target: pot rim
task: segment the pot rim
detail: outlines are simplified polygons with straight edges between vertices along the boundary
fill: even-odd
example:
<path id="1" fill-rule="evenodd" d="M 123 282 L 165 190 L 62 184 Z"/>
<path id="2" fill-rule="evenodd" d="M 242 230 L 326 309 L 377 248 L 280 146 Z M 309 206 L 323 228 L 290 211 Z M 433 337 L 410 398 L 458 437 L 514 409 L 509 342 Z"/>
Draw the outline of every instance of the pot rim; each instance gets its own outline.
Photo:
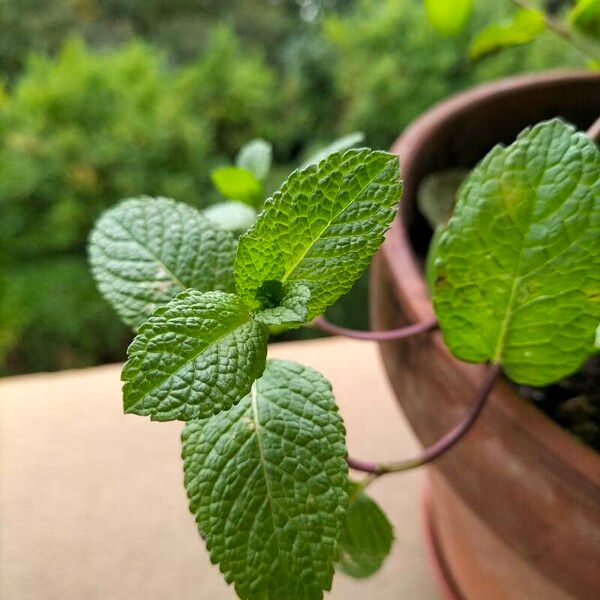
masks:
<path id="1" fill-rule="evenodd" d="M 436 129 L 468 112 L 473 106 L 495 96 L 509 96 L 519 90 L 532 89 L 570 81 L 597 80 L 600 84 L 600 73 L 585 71 L 560 70 L 537 74 L 529 74 L 506 78 L 476 87 L 448 98 L 427 111 L 414 121 L 392 145 L 391 152 L 400 157 L 402 171 L 409 170 L 416 150 L 421 147 Z M 544 449 L 546 453 L 600 487 L 600 453 L 579 442 L 566 430 L 513 390 L 506 379 L 502 378 L 497 382 L 488 402 L 508 419 L 512 426 Z M 389 270 L 394 293 L 410 323 L 419 322 L 436 317 L 422 270 L 409 238 L 406 222 L 409 208 L 404 199 L 381 248 L 381 254 Z M 477 388 L 486 366 L 463 362 L 453 356 L 443 342 L 441 332 L 437 331 L 432 334 L 432 341 L 444 355 L 447 361 Z"/>

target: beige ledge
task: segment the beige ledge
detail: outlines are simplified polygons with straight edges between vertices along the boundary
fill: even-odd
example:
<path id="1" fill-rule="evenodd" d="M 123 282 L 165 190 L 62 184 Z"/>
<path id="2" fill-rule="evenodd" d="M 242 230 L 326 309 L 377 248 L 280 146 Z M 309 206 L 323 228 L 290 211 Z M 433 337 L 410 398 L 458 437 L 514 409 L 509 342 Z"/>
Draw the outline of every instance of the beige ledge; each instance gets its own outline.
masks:
<path id="1" fill-rule="evenodd" d="M 182 485 L 179 439 L 180 423 L 158 423 L 121 413 L 119 364 L 83 370 L 0 379 L 0 597 L 9 600 L 232 600 L 236 595 L 223 581 L 216 567 L 211 566 L 188 509 Z M 365 459 L 388 460 L 414 455 L 417 446 L 390 392 L 375 344 L 334 339 L 271 345 L 270 355 L 312 365 L 331 380 L 348 432 L 348 443 L 351 454 Z M 332 592 L 325 597 L 338 600 L 431 600 L 438 598 L 420 546 L 419 499 L 423 473 L 418 472 L 386 477 L 372 485 L 371 492 L 390 516 L 397 534 L 393 552 L 379 574 L 359 583 L 341 575 L 336 576 Z"/>

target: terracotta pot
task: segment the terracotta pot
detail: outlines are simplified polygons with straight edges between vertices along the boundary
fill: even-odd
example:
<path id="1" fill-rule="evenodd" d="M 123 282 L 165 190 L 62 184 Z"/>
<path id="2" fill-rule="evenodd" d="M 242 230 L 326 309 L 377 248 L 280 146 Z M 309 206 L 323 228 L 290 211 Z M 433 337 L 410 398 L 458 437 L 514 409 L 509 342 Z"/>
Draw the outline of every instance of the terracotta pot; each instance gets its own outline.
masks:
<path id="1" fill-rule="evenodd" d="M 470 600 L 480 600 L 600 598 L 600 455 L 581 444 L 527 401 L 517 396 L 506 380 L 496 382 L 488 404 L 476 425 L 459 444 L 429 467 L 431 478 L 431 517 L 439 545 L 460 595 Z M 586 72 L 560 72 L 513 78 L 476 88 L 439 104 L 416 121 L 392 147 L 400 157 L 405 187 L 400 211 L 373 266 L 371 288 L 373 329 L 389 329 L 431 318 L 434 313 L 423 276 L 423 259 L 431 232 L 415 208 L 416 191 L 424 175 L 451 166 L 471 167 L 498 142 L 510 143 L 525 126 L 559 115 L 584 130 L 600 115 L 600 75 Z M 397 398 L 423 445 L 431 445 L 459 421 L 472 400 L 486 367 L 460 362 L 450 354 L 438 332 L 405 340 L 380 344 L 383 360 Z"/>

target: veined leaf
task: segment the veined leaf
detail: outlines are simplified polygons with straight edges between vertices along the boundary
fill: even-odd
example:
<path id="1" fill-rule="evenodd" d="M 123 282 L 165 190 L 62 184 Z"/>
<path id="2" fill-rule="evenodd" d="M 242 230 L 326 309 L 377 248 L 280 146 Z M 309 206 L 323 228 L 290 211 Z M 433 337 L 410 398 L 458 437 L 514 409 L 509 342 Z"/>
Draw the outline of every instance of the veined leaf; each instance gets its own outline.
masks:
<path id="1" fill-rule="evenodd" d="M 202 418 L 230 408 L 248 393 L 255 378 L 259 377 L 265 366 L 267 342 L 267 329 L 251 319 L 247 309 L 237 296 L 220 292 L 200 292 L 188 289 L 159 310 L 140 327 L 138 334 L 128 349 L 128 360 L 124 366 L 122 373 L 125 412 L 149 416 L 154 420 L 188 420 Z"/>
<path id="2" fill-rule="evenodd" d="M 357 483 L 350 482 L 349 491 L 349 500 L 341 546 L 341 556 L 339 562 L 339 567 L 341 571 L 355 578 L 361 579 L 369 577 L 379 570 L 391 549 L 394 535 L 392 526 L 385 514 L 374 500 L 362 491 Z"/>
<path id="3" fill-rule="evenodd" d="M 263 201 L 263 185 L 252 173 L 240 167 L 228 166 L 216 169 L 212 172 L 211 178 L 216 188 L 225 198 L 242 202 L 254 207 L 258 206 Z"/>
<path id="4" fill-rule="evenodd" d="M 89 244 L 89 257 L 92 272 L 102 293 L 125 322 L 135 328 L 142 324 L 158 307 L 165 304 L 185 289 L 194 288 L 203 291 L 214 290 L 233 291 L 233 266 L 237 244 L 232 235 L 215 227 L 193 207 L 170 199 L 142 197 L 125 200 L 105 212 L 97 222 L 91 234 Z"/>
<path id="5" fill-rule="evenodd" d="M 339 138 L 310 156 L 301 168 L 303 169 L 311 165 L 316 164 L 325 159 L 333 153 L 344 151 L 356 146 L 364 141 L 364 133 L 360 132 L 355 132 Z"/>
<path id="6" fill-rule="evenodd" d="M 471 42 L 469 50 L 471 60 L 477 60 L 500 49 L 525 44 L 531 42 L 545 30 L 545 17 L 543 11 L 526 9 L 517 11 L 512 20 L 505 23 L 492 24 L 480 31 Z"/>
<path id="7" fill-rule="evenodd" d="M 288 294 L 290 283 L 300 283 L 309 288 L 311 295 L 308 307 L 308 321 L 318 315 L 348 290 L 368 265 L 372 256 L 383 240 L 383 236 L 394 216 L 401 189 L 398 158 L 388 153 L 360 149 L 334 154 L 321 163 L 293 173 L 278 192 L 267 201 L 254 226 L 240 238 L 235 267 L 235 276 L 238 293 L 252 309 L 271 308 L 276 304 L 264 303 L 265 287 L 278 283 L 282 291 L 281 297 Z"/>
<path id="8" fill-rule="evenodd" d="M 243 146 L 236 157 L 236 165 L 241 168 L 253 174 L 259 181 L 264 181 L 270 169 L 272 158 L 272 145 L 267 141 L 260 139 L 255 139 Z"/>
<path id="9" fill-rule="evenodd" d="M 233 582 L 241 600 L 319 600 L 331 585 L 334 561 L 338 554 L 347 500 L 347 471 L 344 427 L 333 398 L 330 385 L 320 374 L 309 368 L 285 361 L 269 361 L 263 375 L 256 383 L 251 393 L 229 411 L 221 413 L 201 423 L 189 422 L 182 435 L 185 481 L 191 511 L 206 542 L 212 563 L 218 563 L 228 583 Z"/>
<path id="10" fill-rule="evenodd" d="M 560 120 L 552 120 L 525 130 L 509 147 L 497 146 L 475 168 L 463 186 L 455 212 L 441 237 L 434 263 L 434 304 L 446 344 L 457 357 L 472 362 L 490 361 L 502 365 L 507 375 L 518 384 L 541 386 L 556 381 L 576 371 L 593 350 L 594 334 L 600 315 L 600 153 L 596 145 L 586 136 Z"/>
<path id="11" fill-rule="evenodd" d="M 439 33 L 449 36 L 458 34 L 464 27 L 470 18 L 473 10 L 473 0 L 425 0 L 425 6 L 428 19 L 430 23 Z"/>

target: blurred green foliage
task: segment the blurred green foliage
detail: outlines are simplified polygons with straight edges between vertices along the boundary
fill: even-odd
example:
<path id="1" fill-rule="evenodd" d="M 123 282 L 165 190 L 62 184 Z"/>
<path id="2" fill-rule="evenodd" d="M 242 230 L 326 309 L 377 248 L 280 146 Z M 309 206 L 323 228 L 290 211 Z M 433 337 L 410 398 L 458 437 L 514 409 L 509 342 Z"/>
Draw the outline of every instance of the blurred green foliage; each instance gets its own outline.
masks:
<path id="1" fill-rule="evenodd" d="M 213 128 L 212 152 L 218 154 L 234 155 L 245 142 L 266 132 L 273 132 L 277 95 L 276 76 L 274 70 L 268 67 L 263 53 L 255 49 L 244 49 L 229 26 L 218 25 L 211 34 L 209 46 L 198 60 L 181 70 L 176 93 L 186 99 L 188 110 L 208 120 Z"/>
<path id="2" fill-rule="evenodd" d="M 545 35 L 529 47 L 515 48 L 474 65 L 468 61 L 469 45 L 474 33 L 491 20 L 500 19 L 514 12 L 509 2 L 489 0 L 476 2 L 476 11 L 466 28 L 454 37 L 442 37 L 428 24 L 423 3 L 412 0 L 358 0 L 356 8 L 351 14 L 331 17 L 324 22 L 325 35 L 337 49 L 339 58 L 337 78 L 345 105 L 338 126 L 343 130 L 360 130 L 365 132 L 369 145 L 388 147 L 399 132 L 425 109 L 448 95 L 473 85 L 512 73 L 532 71 L 582 63 L 574 51 L 555 36 Z"/>
<path id="3" fill-rule="evenodd" d="M 316 149 L 340 135 L 356 130 L 365 131 L 367 145 L 385 148 L 424 109 L 454 91 L 505 74 L 579 63 L 567 47 L 545 36 L 528 47 L 510 50 L 471 66 L 467 58 L 469 37 L 492 17 L 508 15 L 506 3 L 482 0 L 463 35 L 442 39 L 428 25 L 421 0 L 146 0 L 0 0 L 0 117 L 0 374 L 67 368 L 122 359 L 129 335 L 96 291 L 85 264 L 85 243 L 91 224 L 103 208 L 125 197 L 141 194 L 170 196 L 202 208 L 220 199 L 209 180 L 212 170 L 231 163 L 240 146 L 256 136 L 273 142 L 275 164 L 264 187 L 270 191 Z M 365 277 L 353 292 L 332 310 L 332 319 L 358 328 L 367 326 Z"/>
<path id="4" fill-rule="evenodd" d="M 58 258 L 42 260 L 13 267 L 3 272 L 0 281 L 0 358 L 4 374 L 73 368 L 113 361 L 124 354 L 130 339 L 130 331 L 115 318 L 113 309 L 98 295 L 85 257 L 66 256 Z"/>

